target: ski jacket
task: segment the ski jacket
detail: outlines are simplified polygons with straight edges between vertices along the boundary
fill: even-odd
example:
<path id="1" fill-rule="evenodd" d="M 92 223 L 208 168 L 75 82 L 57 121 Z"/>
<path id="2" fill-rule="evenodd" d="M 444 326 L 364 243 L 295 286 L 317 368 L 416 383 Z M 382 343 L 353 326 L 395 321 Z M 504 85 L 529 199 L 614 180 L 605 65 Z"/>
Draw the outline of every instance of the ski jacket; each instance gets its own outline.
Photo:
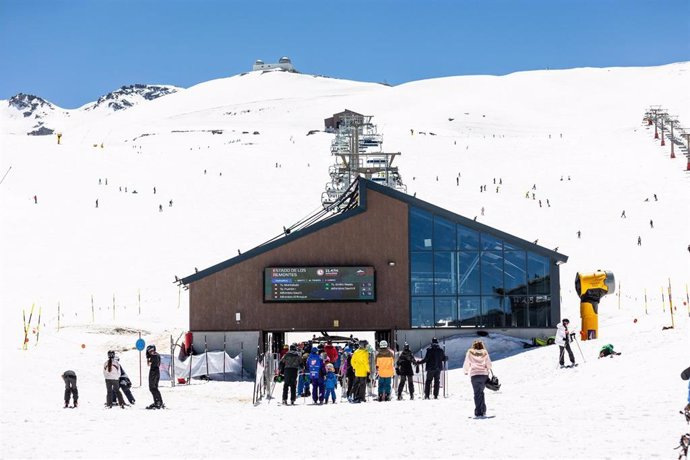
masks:
<path id="1" fill-rule="evenodd" d="M 488 376 L 491 369 L 491 361 L 488 352 L 484 349 L 478 349 L 470 348 L 466 354 L 463 366 L 464 373 L 471 376 L 482 375 L 486 375 Z"/>
<path id="2" fill-rule="evenodd" d="M 148 362 L 150 366 L 149 371 L 149 376 L 154 375 L 159 375 L 160 373 L 160 366 L 161 362 L 160 355 L 156 352 L 152 353 L 148 359 Z"/>
<path id="3" fill-rule="evenodd" d="M 352 354 L 351 364 L 354 370 L 355 377 L 365 377 L 369 374 L 370 370 L 369 357 L 369 353 L 366 349 L 359 348 Z"/>
<path id="4" fill-rule="evenodd" d="M 325 381 L 325 389 L 333 389 L 337 388 L 337 377 L 335 373 L 333 372 L 329 372 L 326 374 Z"/>
<path id="5" fill-rule="evenodd" d="M 315 378 L 322 379 L 325 373 L 325 369 L 324 364 L 319 354 L 311 353 L 307 359 L 307 367 L 309 374 L 311 378 Z"/>
<path id="6" fill-rule="evenodd" d="M 345 376 L 351 370 L 351 366 L 349 364 L 350 356 L 349 356 L 344 353 L 341 358 L 341 364 L 339 370 L 341 376 Z"/>
<path id="7" fill-rule="evenodd" d="M 403 351 L 398 358 L 397 365 L 399 369 L 400 375 L 406 376 L 410 376 L 414 375 L 414 370 L 412 366 L 416 364 L 416 360 L 410 350 L 403 350 Z"/>
<path id="8" fill-rule="evenodd" d="M 62 375 L 63 380 L 65 381 L 70 378 L 72 378 L 76 379 L 76 377 L 77 377 L 75 372 L 71 370 L 66 370 Z"/>
<path id="9" fill-rule="evenodd" d="M 336 363 L 336 362 L 338 358 L 338 352 L 335 346 L 326 344 L 328 345 L 325 345 L 324 350 L 326 353 L 331 363 Z"/>
<path id="10" fill-rule="evenodd" d="M 383 377 L 386 378 L 394 376 L 394 355 L 392 351 L 388 348 L 381 348 L 378 352 L 376 358 L 376 366 L 379 377 Z"/>
<path id="11" fill-rule="evenodd" d="M 423 360 L 419 361 L 419 364 L 426 363 L 426 371 L 432 371 L 443 370 L 443 363 L 448 359 L 444 352 L 438 344 L 434 343 L 428 348 L 427 348 L 425 356 Z"/>
<path id="12" fill-rule="evenodd" d="M 281 359 L 280 361 L 283 365 L 286 370 L 291 368 L 298 369 L 301 363 L 301 357 L 297 351 L 288 351 Z"/>
<path id="13" fill-rule="evenodd" d="M 570 342 L 568 329 L 564 326 L 562 322 L 557 324 L 557 329 L 555 339 L 555 344 L 559 346 L 564 347 Z"/>
<path id="14" fill-rule="evenodd" d="M 103 369 L 103 373 L 106 380 L 119 380 L 121 372 L 120 367 L 116 360 L 112 360 L 108 359 L 110 360 L 106 360 Z M 110 370 L 108 369 L 109 365 L 109 362 L 111 362 Z"/>

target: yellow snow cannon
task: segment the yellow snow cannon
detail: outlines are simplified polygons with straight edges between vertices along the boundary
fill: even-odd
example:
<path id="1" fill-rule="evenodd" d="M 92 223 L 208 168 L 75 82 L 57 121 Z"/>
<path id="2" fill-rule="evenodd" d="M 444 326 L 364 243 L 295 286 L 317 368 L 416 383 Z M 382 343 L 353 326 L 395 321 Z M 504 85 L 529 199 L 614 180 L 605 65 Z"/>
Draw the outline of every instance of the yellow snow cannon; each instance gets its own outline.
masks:
<path id="1" fill-rule="evenodd" d="M 580 334 L 583 341 L 587 340 L 596 339 L 598 335 L 598 305 L 600 300 L 604 295 L 615 293 L 615 279 L 612 272 L 599 270 L 593 273 L 576 273 L 575 287 L 580 300 L 582 326 Z"/>

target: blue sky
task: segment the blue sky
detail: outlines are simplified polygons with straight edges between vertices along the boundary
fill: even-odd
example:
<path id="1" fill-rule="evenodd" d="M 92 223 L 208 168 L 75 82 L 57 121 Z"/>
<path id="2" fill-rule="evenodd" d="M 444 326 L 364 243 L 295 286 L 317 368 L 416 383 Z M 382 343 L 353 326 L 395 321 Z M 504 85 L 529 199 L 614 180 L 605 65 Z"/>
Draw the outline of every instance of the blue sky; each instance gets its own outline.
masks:
<path id="1" fill-rule="evenodd" d="M 368 0 L 329 1 L 265 0 L 245 1 L 219 0 L 0 0 L 0 100 L 21 92 L 39 95 L 64 108 L 75 108 L 123 85 L 135 83 L 162 83 L 185 87 L 249 70 L 257 57 L 271 63 L 286 54 L 301 72 L 356 80 L 395 83 L 453 75 L 482 74 L 500 75 L 522 70 L 556 68 L 626 66 L 648 66 L 690 60 L 690 1 L 686 0 Z"/>

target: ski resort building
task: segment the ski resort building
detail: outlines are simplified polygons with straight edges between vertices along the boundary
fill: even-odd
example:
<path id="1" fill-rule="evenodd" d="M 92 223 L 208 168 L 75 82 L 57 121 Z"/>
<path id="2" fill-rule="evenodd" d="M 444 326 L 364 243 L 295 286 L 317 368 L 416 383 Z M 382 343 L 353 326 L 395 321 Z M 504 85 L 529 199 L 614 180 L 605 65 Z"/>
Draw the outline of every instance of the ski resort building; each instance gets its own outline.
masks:
<path id="1" fill-rule="evenodd" d="M 253 66 L 252 71 L 261 70 L 281 69 L 287 71 L 296 71 L 289 57 L 284 56 L 279 59 L 278 63 L 265 63 L 261 59 L 256 60 Z"/>
<path id="2" fill-rule="evenodd" d="M 394 342 L 427 343 L 434 337 L 442 338 L 458 334 L 494 331 L 525 338 L 549 335 L 560 316 L 560 291 L 559 264 L 568 261 L 566 256 L 462 216 L 373 181 L 360 178 L 343 197 L 340 204 L 284 231 L 280 236 L 247 252 L 181 279 L 181 283 L 189 287 L 190 329 L 196 338 L 194 348 L 224 349 L 236 353 L 243 350 L 245 367 L 250 370 L 254 364 L 255 350 L 282 346 L 286 332 L 327 331 L 334 336 L 340 331 L 375 331 L 377 338 Z"/>

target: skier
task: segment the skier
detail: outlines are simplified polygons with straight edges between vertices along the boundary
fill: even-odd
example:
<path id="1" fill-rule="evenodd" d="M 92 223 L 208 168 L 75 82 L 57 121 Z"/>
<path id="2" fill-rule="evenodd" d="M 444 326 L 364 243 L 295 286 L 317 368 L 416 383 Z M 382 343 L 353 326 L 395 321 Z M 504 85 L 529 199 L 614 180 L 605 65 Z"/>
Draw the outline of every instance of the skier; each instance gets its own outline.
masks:
<path id="1" fill-rule="evenodd" d="M 121 372 L 119 380 L 120 387 L 125 396 L 130 404 L 133 405 L 135 404 L 135 399 L 131 391 L 132 383 L 121 364 L 120 369 Z M 117 363 L 119 364 L 119 357 L 116 357 Z"/>
<path id="2" fill-rule="evenodd" d="M 37 203 L 37 195 L 34 195 L 33 198 L 36 205 Z"/>
<path id="3" fill-rule="evenodd" d="M 99 206 L 99 201 L 97 198 L 95 201 L 95 207 L 98 208 Z"/>
<path id="4" fill-rule="evenodd" d="M 578 229 L 577 234 L 578 239 L 582 238 L 581 237 L 581 231 L 579 230 Z"/>
<path id="5" fill-rule="evenodd" d="M 290 401 L 293 406 L 295 404 L 296 396 L 296 384 L 298 372 L 301 362 L 301 357 L 295 344 L 289 345 L 289 351 L 279 360 L 283 370 L 284 379 L 282 401 L 283 404 L 287 404 L 288 390 L 289 388 L 291 397 Z"/>
<path id="6" fill-rule="evenodd" d="M 386 340 L 382 340 L 379 345 L 379 349 L 376 358 L 376 368 L 379 380 L 378 387 L 378 401 L 390 401 L 391 389 L 391 383 L 394 372 L 394 354 L 388 347 L 388 343 Z"/>
<path id="7" fill-rule="evenodd" d="M 414 400 L 414 388 L 413 379 L 414 373 L 413 368 L 413 364 L 417 364 L 416 360 L 410 350 L 409 344 L 405 342 L 404 348 L 398 359 L 396 367 L 397 368 L 397 372 L 400 376 L 400 382 L 397 391 L 397 399 L 402 401 L 402 392 L 404 388 L 407 381 L 408 390 L 410 395 L 410 400 Z"/>
<path id="8" fill-rule="evenodd" d="M 367 349 L 368 341 L 362 339 L 359 343 L 359 347 L 353 354 L 351 361 L 351 365 L 354 370 L 355 380 L 351 397 L 353 403 L 360 403 L 366 401 L 366 392 L 367 378 L 370 372 L 369 353 Z"/>
<path id="9" fill-rule="evenodd" d="M 653 230 L 654 227 L 653 220 L 650 219 L 650 226 Z"/>
<path id="10" fill-rule="evenodd" d="M 67 370 L 62 374 L 62 378 L 65 384 L 64 400 L 65 400 L 64 408 L 69 408 L 70 395 L 73 400 L 73 406 L 74 408 L 78 407 L 78 396 L 77 381 L 77 377 L 75 372 L 71 370 Z"/>
<path id="11" fill-rule="evenodd" d="M 147 406 L 146 409 L 160 409 L 165 408 L 160 391 L 158 389 L 158 385 L 160 378 L 160 366 L 161 360 L 160 356 L 156 351 L 156 347 L 154 344 L 147 346 L 146 351 L 147 364 L 149 365 L 149 389 L 153 397 L 154 401 L 151 405 Z"/>
<path id="12" fill-rule="evenodd" d="M 637 243 L 638 246 L 641 246 L 642 242 L 641 241 L 641 236 L 638 236 Z"/>
<path id="13" fill-rule="evenodd" d="M 114 395 L 117 399 L 118 403 L 123 410 L 124 408 L 124 401 L 120 392 L 119 391 L 120 368 L 118 363 L 115 359 L 115 352 L 111 350 L 107 353 L 108 358 L 104 365 L 103 370 L 107 390 L 106 405 L 108 408 L 112 408 Z"/>
<path id="14" fill-rule="evenodd" d="M 337 376 L 335 373 L 335 367 L 330 363 L 326 365 L 325 388 L 324 404 L 328 403 L 329 395 L 332 399 L 332 403 L 335 404 L 336 402 L 336 395 L 335 390 L 337 386 L 338 381 Z"/>
<path id="15" fill-rule="evenodd" d="M 430 347 L 426 349 L 425 357 L 417 364 L 426 364 L 426 368 L 427 374 L 425 384 L 425 390 L 424 399 L 429 399 L 430 397 L 432 379 L 434 384 L 434 399 L 438 399 L 440 384 L 440 375 L 443 368 L 443 363 L 448 360 L 448 359 L 443 350 L 439 347 L 438 339 L 434 337 Z"/>
<path id="16" fill-rule="evenodd" d="M 626 210 L 623 210 L 621 216 L 619 217 L 623 218 L 627 218 L 625 211 Z"/>
<path id="17" fill-rule="evenodd" d="M 322 404 L 324 399 L 324 383 L 325 367 L 322 359 L 321 358 L 317 347 L 313 347 L 311 353 L 307 359 L 307 371 L 309 372 L 312 388 L 312 399 L 315 404 Z"/>
<path id="18" fill-rule="evenodd" d="M 570 334 L 568 330 L 569 320 L 565 318 L 557 325 L 557 329 L 555 338 L 555 342 L 559 347 L 559 363 L 561 368 L 565 367 L 564 362 L 564 352 L 567 350 L 571 365 L 567 367 L 575 367 L 575 358 L 570 346 L 570 343 L 575 333 Z"/>
<path id="19" fill-rule="evenodd" d="M 608 356 L 612 357 L 615 355 L 621 355 L 620 351 L 619 353 L 614 351 L 614 346 L 611 344 L 607 344 L 601 347 L 598 358 L 602 358 Z"/>
<path id="20" fill-rule="evenodd" d="M 463 366 L 465 375 L 470 375 L 472 387 L 473 387 L 475 408 L 474 413 L 475 417 L 484 417 L 486 414 L 486 408 L 484 390 L 487 379 L 492 366 L 491 360 L 489 354 L 481 340 L 475 340 L 466 354 Z"/>

